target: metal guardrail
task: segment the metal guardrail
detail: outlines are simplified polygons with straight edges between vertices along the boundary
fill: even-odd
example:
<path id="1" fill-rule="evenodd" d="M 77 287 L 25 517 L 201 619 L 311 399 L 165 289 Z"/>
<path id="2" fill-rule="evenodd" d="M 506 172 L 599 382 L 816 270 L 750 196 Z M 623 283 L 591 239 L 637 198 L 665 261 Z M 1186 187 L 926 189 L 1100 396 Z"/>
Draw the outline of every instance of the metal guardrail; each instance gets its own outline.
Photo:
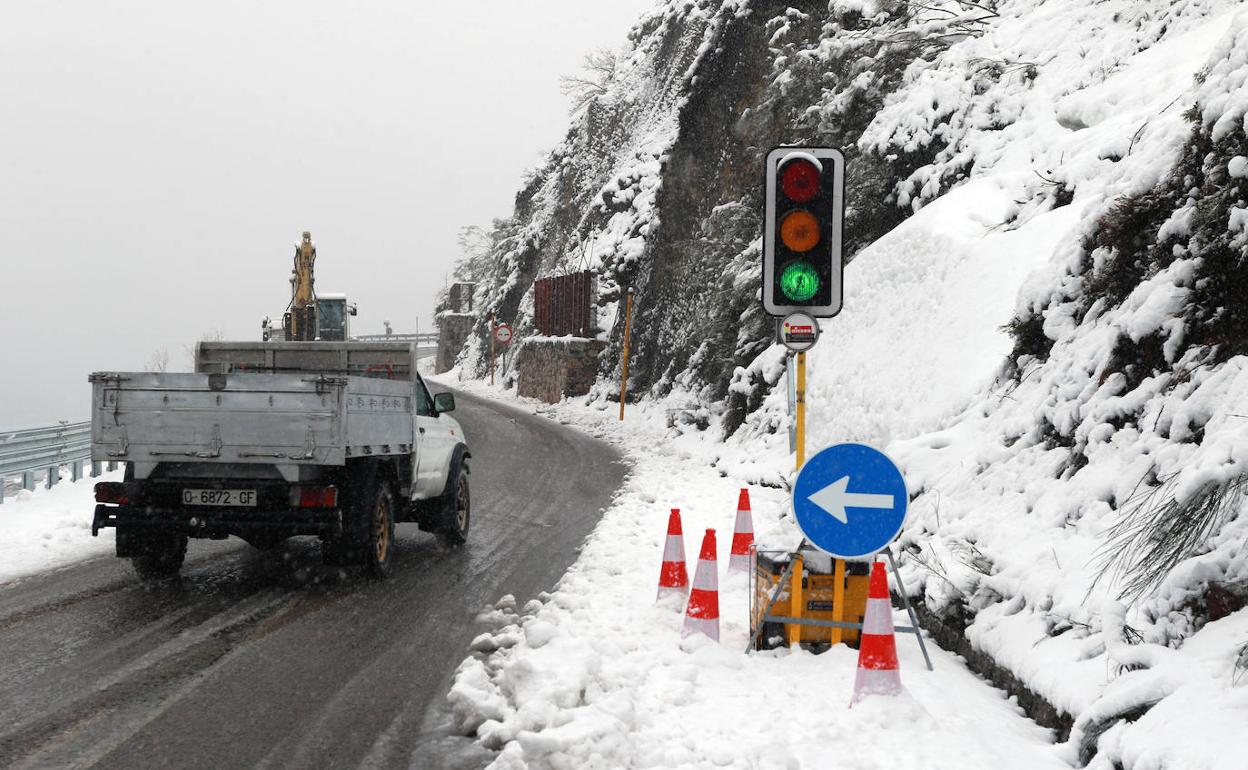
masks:
<path id="1" fill-rule="evenodd" d="M 4 499 L 4 477 L 21 475 L 23 489 L 31 490 L 35 489 L 35 472 L 47 469 L 46 487 L 50 489 L 59 481 L 60 465 L 71 465 L 71 479 L 76 482 L 82 478 L 84 465 L 90 458 L 91 422 L 85 421 L 76 423 L 59 423 L 55 425 L 14 430 L 0 430 L 0 504 Z M 101 463 L 91 463 L 91 477 L 100 476 Z M 115 470 L 116 462 L 108 462 L 108 470 Z"/>
<path id="2" fill-rule="evenodd" d="M 352 336 L 352 340 L 360 341 L 381 342 L 389 341 L 396 342 L 409 342 L 414 341 L 418 343 L 436 343 L 438 339 L 438 333 L 405 334 L 376 334 L 356 335 Z"/>

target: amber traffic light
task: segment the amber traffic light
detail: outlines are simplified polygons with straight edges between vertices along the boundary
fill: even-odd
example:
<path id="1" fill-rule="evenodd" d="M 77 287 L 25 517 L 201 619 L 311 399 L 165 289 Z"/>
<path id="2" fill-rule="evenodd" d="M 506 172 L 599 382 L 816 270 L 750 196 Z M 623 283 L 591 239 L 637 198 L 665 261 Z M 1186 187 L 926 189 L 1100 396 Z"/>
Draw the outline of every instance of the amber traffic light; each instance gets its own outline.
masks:
<path id="1" fill-rule="evenodd" d="M 832 317 L 840 311 L 842 292 L 841 236 L 842 232 L 844 160 L 840 152 L 830 148 L 783 147 L 771 151 L 766 158 L 763 299 L 766 312 L 781 317 L 800 310 L 818 317 Z"/>

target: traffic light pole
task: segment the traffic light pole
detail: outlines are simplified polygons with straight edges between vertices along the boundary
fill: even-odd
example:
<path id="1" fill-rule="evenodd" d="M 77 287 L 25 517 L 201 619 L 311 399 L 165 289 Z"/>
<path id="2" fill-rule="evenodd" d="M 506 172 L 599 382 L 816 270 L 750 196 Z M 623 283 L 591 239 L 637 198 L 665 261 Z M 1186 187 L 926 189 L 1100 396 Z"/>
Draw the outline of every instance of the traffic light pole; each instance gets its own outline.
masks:
<path id="1" fill-rule="evenodd" d="M 805 426 L 806 404 L 806 352 L 797 352 L 796 359 L 797 381 L 795 395 L 796 419 L 796 470 L 800 471 L 804 463 L 805 457 Z"/>

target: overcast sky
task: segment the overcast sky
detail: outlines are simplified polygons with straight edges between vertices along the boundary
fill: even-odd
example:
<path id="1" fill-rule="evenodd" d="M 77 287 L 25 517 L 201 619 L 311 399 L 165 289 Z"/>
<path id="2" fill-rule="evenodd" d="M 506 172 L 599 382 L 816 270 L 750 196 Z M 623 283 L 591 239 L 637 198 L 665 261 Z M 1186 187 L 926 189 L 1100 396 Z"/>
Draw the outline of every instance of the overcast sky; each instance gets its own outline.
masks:
<path id="1" fill-rule="evenodd" d="M 510 214 L 519 181 L 566 133 L 568 102 L 559 90 L 559 75 L 575 72 L 589 49 L 623 46 L 631 25 L 655 0 L 484 0 L 462 3 L 417 0 L 355 3 L 308 0 L 228 2 L 4 0 L 0 13 L 0 428 L 89 417 L 89 371 L 142 369 L 158 348 L 168 349 L 171 371 L 189 366 L 187 347 L 206 332 L 219 331 L 230 339 L 258 339 L 261 317 L 278 317 L 289 299 L 290 257 L 301 230 L 311 230 L 318 247 L 317 289 L 347 292 L 360 306 L 355 333 L 381 332 L 384 319 L 398 331 L 432 330 L 433 297 L 456 259 L 456 231 Z"/>

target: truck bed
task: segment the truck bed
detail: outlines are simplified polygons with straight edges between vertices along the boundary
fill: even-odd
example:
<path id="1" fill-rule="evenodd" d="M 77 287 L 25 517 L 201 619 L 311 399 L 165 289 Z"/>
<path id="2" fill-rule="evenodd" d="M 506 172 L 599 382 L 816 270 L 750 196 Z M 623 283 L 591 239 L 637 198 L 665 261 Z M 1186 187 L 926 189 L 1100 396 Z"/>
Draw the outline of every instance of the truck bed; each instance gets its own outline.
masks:
<path id="1" fill-rule="evenodd" d="M 93 375 L 92 460 L 133 462 L 135 478 L 145 479 L 160 462 L 207 464 L 265 464 L 275 466 L 289 482 L 301 478 L 300 466 L 341 466 L 351 457 L 407 454 L 412 452 L 414 424 L 413 384 L 408 380 L 295 371 L 274 373 L 231 370 L 227 372 L 175 373 L 100 372 Z"/>

